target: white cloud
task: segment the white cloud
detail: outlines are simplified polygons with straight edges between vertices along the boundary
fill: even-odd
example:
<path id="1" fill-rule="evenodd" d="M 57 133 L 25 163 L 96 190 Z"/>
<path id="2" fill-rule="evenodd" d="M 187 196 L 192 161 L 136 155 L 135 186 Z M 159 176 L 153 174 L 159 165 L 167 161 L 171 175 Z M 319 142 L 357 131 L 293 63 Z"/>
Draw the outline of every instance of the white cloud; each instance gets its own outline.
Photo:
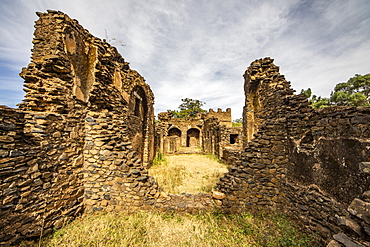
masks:
<path id="1" fill-rule="evenodd" d="M 368 27 L 370 23 L 370 5 L 362 0 L 341 1 L 337 0 L 320 1 L 288 0 L 269 1 L 265 0 L 213 1 L 194 0 L 126 1 L 74 0 L 40 0 L 28 1 L 16 0 L 6 2 L 0 13 L 0 57 L 1 72 L 7 69 L 6 76 L 12 73 L 16 77 L 21 68 L 27 64 L 30 53 L 33 25 L 33 21 L 37 19 L 35 11 L 44 12 L 48 9 L 58 9 L 76 19 L 94 35 L 103 38 L 108 34 L 108 39 L 115 38 L 127 45 L 117 47 L 125 59 L 131 64 L 131 68 L 143 75 L 151 86 L 156 98 L 156 113 L 177 107 L 185 97 L 206 101 L 205 108 L 232 108 L 234 118 L 240 118 L 244 103 L 243 80 L 242 75 L 251 62 L 262 57 L 269 56 L 273 58 L 296 90 L 311 87 L 316 94 L 328 95 L 336 83 L 346 80 L 356 73 L 369 73 L 368 60 L 370 48 Z M 0 91 L 3 87 L 4 77 L 0 77 Z M 20 88 L 12 87 L 16 92 Z"/>

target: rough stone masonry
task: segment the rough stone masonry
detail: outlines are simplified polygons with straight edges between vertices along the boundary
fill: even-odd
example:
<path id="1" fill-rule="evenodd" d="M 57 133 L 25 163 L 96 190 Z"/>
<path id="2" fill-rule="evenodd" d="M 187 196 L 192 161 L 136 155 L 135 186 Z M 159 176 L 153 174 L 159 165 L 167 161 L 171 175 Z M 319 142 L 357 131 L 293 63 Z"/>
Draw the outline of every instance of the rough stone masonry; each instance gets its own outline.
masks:
<path id="1" fill-rule="evenodd" d="M 218 189 L 228 196 L 223 200 L 223 207 L 232 212 L 238 211 L 246 206 L 279 205 L 295 218 L 305 225 L 306 230 L 320 235 L 323 245 L 333 238 L 329 246 L 370 246 L 370 220 L 370 178 L 369 174 L 370 158 L 370 107 L 330 107 L 313 111 L 304 95 L 294 95 L 289 83 L 279 73 L 279 69 L 270 58 L 264 58 L 253 62 L 244 74 L 246 100 L 243 117 L 244 121 L 245 148 L 218 184 Z"/>
<path id="2" fill-rule="evenodd" d="M 154 154 L 154 118 L 153 107 L 154 97 L 152 92 L 142 76 L 130 68 L 114 47 L 92 35 L 75 21 L 61 12 L 49 11 L 45 13 L 37 13 L 40 18 L 36 21 L 32 53 L 32 60 L 28 67 L 23 69 L 21 75 L 25 81 L 26 98 L 17 110 L 1 106 L 0 113 L 0 201 L 1 205 L 0 222 L 0 245 L 15 244 L 25 239 L 30 239 L 50 233 L 52 229 L 60 227 L 69 218 L 77 215 L 84 211 L 113 211 L 134 210 L 143 206 L 145 200 L 158 197 L 157 185 L 152 178 L 148 177 L 145 167 L 150 164 Z"/>
<path id="3" fill-rule="evenodd" d="M 200 128 L 202 140 L 195 140 L 203 144 L 207 152 L 228 157 L 229 171 L 220 179 L 213 199 L 211 194 L 189 195 L 166 195 L 147 172 L 158 146 L 158 140 L 154 140 L 156 134 L 153 109 L 154 96 L 149 86 L 138 72 L 132 70 L 114 47 L 92 35 L 75 21 L 59 11 L 37 13 L 40 18 L 36 21 L 31 62 L 20 74 L 25 81 L 26 98 L 17 109 L 0 106 L 0 245 L 15 245 L 24 240 L 34 240 L 62 226 L 65 221 L 85 212 L 106 211 L 126 212 L 146 209 L 173 210 L 191 212 L 218 207 L 230 213 L 257 207 L 286 209 L 289 214 L 304 225 L 305 230 L 319 234 L 323 246 L 370 246 L 370 107 L 332 107 L 313 111 L 304 95 L 296 95 L 271 58 L 267 58 L 254 61 L 244 74 L 245 82 L 244 132 L 239 134 L 243 137 L 243 150 L 235 152 L 220 149 L 230 133 L 223 126 L 222 119 L 210 118 L 203 122 Z"/>

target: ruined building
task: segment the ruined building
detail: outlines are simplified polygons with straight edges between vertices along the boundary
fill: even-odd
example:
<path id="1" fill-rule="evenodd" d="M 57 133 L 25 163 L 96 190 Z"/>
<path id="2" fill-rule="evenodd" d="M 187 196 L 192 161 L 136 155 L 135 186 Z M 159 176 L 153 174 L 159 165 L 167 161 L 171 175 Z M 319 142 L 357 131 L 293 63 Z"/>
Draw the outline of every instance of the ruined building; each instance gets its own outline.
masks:
<path id="1" fill-rule="evenodd" d="M 77 215 L 97 211 L 129 212 L 141 209 L 171 210 L 193 212 L 217 208 L 232 213 L 251 208 L 282 208 L 303 225 L 306 231 L 319 234 L 323 246 L 330 242 L 332 246 L 353 246 L 370 244 L 370 107 L 330 107 L 319 110 L 312 109 L 304 95 L 296 95 L 271 58 L 255 60 L 244 73 L 246 98 L 243 120 L 243 130 L 233 130 L 229 125 L 231 119 L 224 117 L 230 112 L 209 112 L 187 123 L 174 119 L 165 114 L 160 114 L 158 128 L 154 124 L 153 107 L 154 95 L 140 74 L 130 68 L 114 47 L 94 36 L 65 14 L 55 11 L 38 14 L 40 18 L 36 21 L 31 62 L 21 73 L 25 81 L 26 98 L 17 109 L 0 106 L 0 245 L 14 245 L 23 240 L 38 239 L 41 234 L 46 235 Z M 168 154 L 178 151 L 181 146 L 192 146 L 201 145 L 205 152 L 215 154 L 227 161 L 230 170 L 217 183 L 217 197 L 209 194 L 191 195 L 166 195 L 147 171 L 158 148 Z M 243 149 L 234 148 L 242 145 Z"/>
<path id="2" fill-rule="evenodd" d="M 158 150 L 165 154 L 172 154 L 184 152 L 181 148 L 184 147 L 200 147 L 205 153 L 218 155 L 217 156 L 222 159 L 226 157 L 223 156 L 223 150 L 228 149 L 239 150 L 242 146 L 242 127 L 232 127 L 231 109 L 229 108 L 224 111 L 218 109 L 216 113 L 213 109 L 209 109 L 209 112 L 202 113 L 198 113 L 196 117 L 180 118 L 173 118 L 170 112 L 159 113 L 158 117 L 157 130 Z"/>

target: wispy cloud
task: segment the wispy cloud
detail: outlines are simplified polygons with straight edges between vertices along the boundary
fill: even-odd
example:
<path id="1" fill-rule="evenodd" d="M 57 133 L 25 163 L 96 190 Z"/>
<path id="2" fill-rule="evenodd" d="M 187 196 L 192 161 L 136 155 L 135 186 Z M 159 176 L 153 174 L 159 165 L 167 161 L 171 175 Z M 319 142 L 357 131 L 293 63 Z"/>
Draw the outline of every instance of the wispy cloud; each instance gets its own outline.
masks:
<path id="1" fill-rule="evenodd" d="M 185 97 L 198 99 L 206 102 L 205 108 L 232 108 L 234 118 L 240 118 L 244 103 L 243 80 L 242 75 L 251 62 L 262 57 L 269 56 L 273 58 L 296 90 L 311 87 L 316 94 L 327 96 L 336 83 L 345 81 L 356 73 L 369 73 L 368 59 L 370 50 L 370 34 L 368 30 L 370 23 L 370 4 L 365 0 L 342 1 L 338 0 L 319 1 L 315 0 L 283 0 L 271 1 L 263 0 L 215 1 L 193 0 L 156 0 L 142 1 L 128 0 L 122 1 L 76 0 L 30 0 L 5 1 L 0 12 L 0 66 L 0 104 L 9 104 L 11 100 L 3 98 L 4 90 L 20 91 L 19 85 L 10 87 L 6 81 L 17 77 L 21 67 L 26 66 L 29 60 L 33 27 L 33 21 L 37 19 L 35 11 L 43 12 L 47 9 L 58 9 L 76 19 L 95 36 L 122 41 L 126 45 L 117 47 L 125 59 L 131 63 L 131 67 L 143 75 L 151 86 L 156 98 L 156 113 L 177 107 Z M 21 93 L 13 100 L 19 102 Z"/>

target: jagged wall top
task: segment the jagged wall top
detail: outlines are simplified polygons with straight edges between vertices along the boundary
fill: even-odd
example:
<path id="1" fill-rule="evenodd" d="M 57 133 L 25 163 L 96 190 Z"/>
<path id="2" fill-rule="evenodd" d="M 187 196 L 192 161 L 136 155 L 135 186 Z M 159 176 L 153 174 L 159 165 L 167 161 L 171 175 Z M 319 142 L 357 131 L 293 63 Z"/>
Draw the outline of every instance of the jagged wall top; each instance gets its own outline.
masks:
<path id="1" fill-rule="evenodd" d="M 35 23 L 35 29 L 33 43 L 32 60 L 28 67 L 22 69 L 21 76 L 25 81 L 26 99 L 19 105 L 21 109 L 63 113 L 74 104 L 91 105 L 90 98 L 94 90 L 100 90 L 97 85 L 112 85 L 118 90 L 120 99 L 129 103 L 133 89 L 138 86 L 142 87 L 145 92 L 149 104 L 153 104 L 154 97 L 152 92 L 142 76 L 137 72 L 130 69 L 129 65 L 118 52 L 116 48 L 98 38 L 94 37 L 76 21 L 72 19 L 67 15 L 59 11 L 48 10 L 48 13 L 36 13 L 40 17 Z M 114 108 L 114 104 L 110 103 L 105 99 L 101 99 L 100 104 L 104 104 L 103 108 Z M 66 104 L 76 99 L 76 103 Z M 98 104 L 99 100 L 96 100 L 94 104 Z"/>
<path id="2" fill-rule="evenodd" d="M 245 140 L 244 145 L 253 139 L 253 136 L 264 122 L 267 117 L 277 116 L 279 107 L 283 107 L 283 103 L 285 98 L 290 95 L 293 95 L 294 90 L 290 88 L 290 83 L 286 80 L 284 76 L 279 73 L 279 67 L 273 64 L 273 59 L 267 57 L 267 58 L 256 60 L 250 65 L 243 76 L 245 80 L 244 86 L 246 99 L 243 114 L 243 123 L 245 134 Z"/>

